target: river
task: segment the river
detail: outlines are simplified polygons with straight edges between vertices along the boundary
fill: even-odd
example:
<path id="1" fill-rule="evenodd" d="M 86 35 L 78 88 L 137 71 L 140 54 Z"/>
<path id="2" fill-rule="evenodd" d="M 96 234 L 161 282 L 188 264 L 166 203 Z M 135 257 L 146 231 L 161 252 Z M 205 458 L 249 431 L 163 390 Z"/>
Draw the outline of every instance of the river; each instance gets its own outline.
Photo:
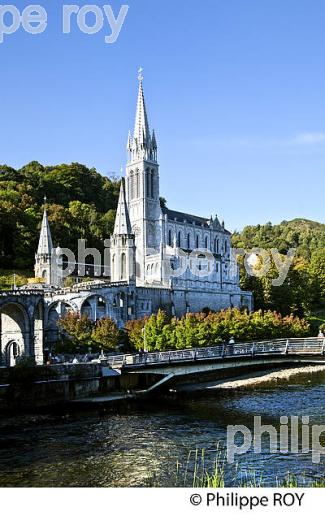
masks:
<path id="1" fill-rule="evenodd" d="M 208 394 L 194 394 L 177 399 L 157 399 L 151 402 L 130 403 L 113 411 L 72 413 L 65 415 L 25 415 L 17 417 L 0 417 L 0 486 L 39 487 L 87 487 L 162 486 L 191 485 L 195 462 L 195 450 L 205 450 L 204 465 L 212 469 L 219 448 L 226 446 L 226 432 L 228 424 L 243 425 L 252 428 L 254 416 L 261 416 L 263 424 L 273 425 L 279 430 L 280 416 L 309 416 L 311 424 L 325 424 L 324 394 L 325 390 L 325 372 L 307 374 L 300 374 L 290 379 L 234 391 L 212 392 Z M 274 485 L 291 472 L 299 478 L 301 484 L 308 484 L 311 479 L 325 476 L 325 454 L 319 464 L 313 464 L 310 454 L 291 454 L 271 453 L 265 436 L 262 454 L 249 453 L 238 457 L 234 463 L 226 466 L 225 477 L 227 485 L 235 485 L 247 475 L 266 485 Z"/>

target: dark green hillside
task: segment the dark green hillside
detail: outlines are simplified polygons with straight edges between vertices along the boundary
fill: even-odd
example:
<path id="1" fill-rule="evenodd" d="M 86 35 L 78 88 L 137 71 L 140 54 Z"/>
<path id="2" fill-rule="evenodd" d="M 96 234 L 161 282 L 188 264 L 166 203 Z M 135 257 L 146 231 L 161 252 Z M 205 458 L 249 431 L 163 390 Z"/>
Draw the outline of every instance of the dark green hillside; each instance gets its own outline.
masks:
<path id="1" fill-rule="evenodd" d="M 103 239 L 109 236 L 113 228 L 119 190 L 119 181 L 102 176 L 96 170 L 77 163 L 52 166 L 44 166 L 36 162 L 32 162 L 17 171 L 9 166 L 0 166 L 0 269 L 31 269 L 33 266 L 42 216 L 44 196 L 47 195 L 47 205 L 54 243 L 76 250 L 78 238 L 86 238 L 88 247 L 96 247 L 101 251 Z"/>
<path id="2" fill-rule="evenodd" d="M 268 223 L 264 225 L 250 226 L 246 226 L 241 233 L 235 232 L 233 236 L 233 243 L 234 247 L 242 247 L 246 248 L 259 247 L 268 249 L 273 248 L 277 248 L 279 252 L 284 254 L 291 248 L 296 248 L 298 255 L 306 259 L 310 259 L 313 253 L 317 250 L 325 248 L 325 224 L 320 223 L 300 218 L 289 221 L 283 221 L 281 224 L 275 225 Z"/>
<path id="3" fill-rule="evenodd" d="M 276 310 L 284 314 L 293 313 L 300 316 L 314 315 L 315 333 L 318 326 L 323 323 L 319 317 L 324 315 L 325 303 L 325 224 L 303 219 L 295 219 L 289 222 L 285 221 L 278 225 L 267 224 L 254 226 L 248 226 L 240 233 L 236 232 L 233 236 L 233 246 L 248 250 L 257 247 L 269 250 L 273 248 L 278 250 L 282 254 L 286 254 L 290 248 L 296 249 L 296 257 L 282 286 L 276 288 L 272 284 L 272 280 L 278 276 L 274 263 L 269 274 L 261 278 L 249 277 L 242 265 L 241 272 L 241 283 L 243 288 L 254 291 L 255 303 L 256 308 Z"/>

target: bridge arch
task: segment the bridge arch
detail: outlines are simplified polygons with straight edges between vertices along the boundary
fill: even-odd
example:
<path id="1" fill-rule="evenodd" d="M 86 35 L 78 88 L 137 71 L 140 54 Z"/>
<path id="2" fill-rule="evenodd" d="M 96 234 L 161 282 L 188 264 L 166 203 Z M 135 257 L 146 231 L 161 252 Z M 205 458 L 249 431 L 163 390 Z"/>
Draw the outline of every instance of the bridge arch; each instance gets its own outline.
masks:
<path id="1" fill-rule="evenodd" d="M 4 302 L 0 307 L 0 321 L 1 343 L 1 358 L 2 364 L 13 367 L 22 356 L 34 356 L 34 351 L 31 340 L 31 323 L 27 308 L 17 302 L 12 302 Z"/>
<path id="2" fill-rule="evenodd" d="M 104 296 L 97 294 L 92 294 L 83 300 L 80 310 L 81 315 L 86 315 L 93 321 L 100 319 L 107 315 L 108 311 L 108 305 L 107 300 Z"/>
<path id="3" fill-rule="evenodd" d="M 62 317 L 69 312 L 78 312 L 78 309 L 71 303 L 67 301 L 59 300 L 54 302 L 49 306 L 47 310 L 46 331 L 46 340 L 49 345 L 54 344 L 59 340 L 59 335 L 58 320 Z"/>

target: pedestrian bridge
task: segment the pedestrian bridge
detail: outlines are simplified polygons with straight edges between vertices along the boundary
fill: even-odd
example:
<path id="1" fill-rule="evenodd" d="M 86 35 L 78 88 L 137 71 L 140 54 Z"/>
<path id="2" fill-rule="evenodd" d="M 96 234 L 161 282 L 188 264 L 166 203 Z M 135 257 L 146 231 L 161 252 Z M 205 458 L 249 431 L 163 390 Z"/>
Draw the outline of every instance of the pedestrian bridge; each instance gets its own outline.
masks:
<path id="1" fill-rule="evenodd" d="M 263 364 L 265 369 L 269 365 L 295 363 L 325 363 L 325 338 L 298 338 L 293 339 L 282 339 L 225 345 L 176 351 L 130 354 L 109 357 L 107 361 L 112 368 L 119 369 L 123 372 L 140 372 L 165 376 L 181 376 L 219 370 L 231 369 L 258 366 Z"/>

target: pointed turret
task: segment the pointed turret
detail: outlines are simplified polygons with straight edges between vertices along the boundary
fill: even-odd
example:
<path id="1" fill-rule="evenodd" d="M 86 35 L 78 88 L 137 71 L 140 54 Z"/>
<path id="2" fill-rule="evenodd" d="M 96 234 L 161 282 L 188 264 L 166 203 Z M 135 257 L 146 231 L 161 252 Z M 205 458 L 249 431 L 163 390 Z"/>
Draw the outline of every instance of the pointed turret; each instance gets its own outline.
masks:
<path id="1" fill-rule="evenodd" d="M 35 277 L 41 279 L 48 285 L 53 285 L 58 286 L 62 283 L 57 270 L 57 264 L 54 260 L 56 257 L 53 245 L 51 233 L 48 218 L 46 207 L 46 197 L 44 197 L 44 203 L 45 205 L 44 209 L 39 241 L 37 252 L 35 256 Z"/>
<path id="2" fill-rule="evenodd" d="M 111 238 L 110 260 L 111 262 L 111 281 L 114 282 L 122 282 L 120 281 L 130 282 L 135 280 L 135 238 L 132 232 L 130 220 L 126 201 L 124 179 L 122 179 L 115 223 L 114 232 Z"/>
<path id="3" fill-rule="evenodd" d="M 153 150 L 157 150 L 157 142 L 155 132 L 153 129 L 152 136 L 152 146 Z"/>
<path id="4" fill-rule="evenodd" d="M 45 207 L 44 211 L 43 216 L 39 241 L 37 253 L 37 255 L 50 256 L 52 252 L 53 246 L 53 244 L 51 234 L 46 207 Z"/>
<path id="5" fill-rule="evenodd" d="M 128 134 L 127 147 L 127 149 L 130 153 L 132 150 L 133 141 L 130 130 Z"/>
<path id="6" fill-rule="evenodd" d="M 214 229 L 220 229 L 221 227 L 221 225 L 217 215 L 215 215 L 215 219 L 213 221 L 213 225 Z"/>
<path id="7" fill-rule="evenodd" d="M 126 202 L 125 188 L 124 179 L 122 179 L 120 190 L 118 206 L 116 216 L 114 230 L 114 235 L 132 235 L 131 225 L 130 221 L 129 214 Z"/>

